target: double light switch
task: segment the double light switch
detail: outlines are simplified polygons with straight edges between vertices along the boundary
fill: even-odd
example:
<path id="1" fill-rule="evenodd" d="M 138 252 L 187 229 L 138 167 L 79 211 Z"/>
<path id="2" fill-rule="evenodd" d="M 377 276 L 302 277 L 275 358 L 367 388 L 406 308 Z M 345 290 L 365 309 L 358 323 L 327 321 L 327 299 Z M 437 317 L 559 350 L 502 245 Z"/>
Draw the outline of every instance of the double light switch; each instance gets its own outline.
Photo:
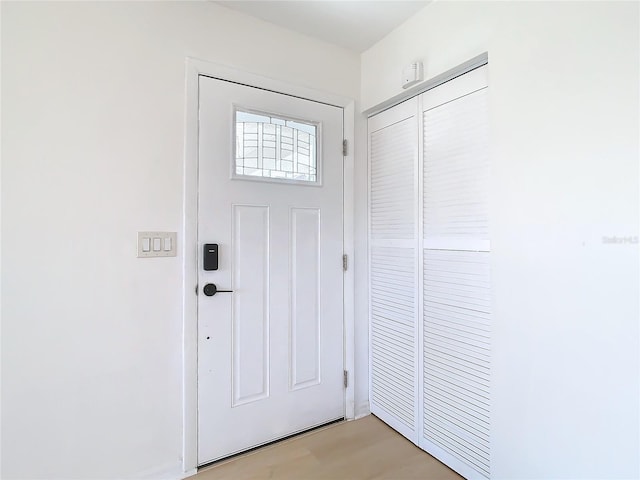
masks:
<path id="1" fill-rule="evenodd" d="M 138 241 L 137 245 L 138 249 L 137 254 L 138 257 L 165 257 L 176 256 L 176 242 L 177 236 L 176 232 L 138 232 Z"/>

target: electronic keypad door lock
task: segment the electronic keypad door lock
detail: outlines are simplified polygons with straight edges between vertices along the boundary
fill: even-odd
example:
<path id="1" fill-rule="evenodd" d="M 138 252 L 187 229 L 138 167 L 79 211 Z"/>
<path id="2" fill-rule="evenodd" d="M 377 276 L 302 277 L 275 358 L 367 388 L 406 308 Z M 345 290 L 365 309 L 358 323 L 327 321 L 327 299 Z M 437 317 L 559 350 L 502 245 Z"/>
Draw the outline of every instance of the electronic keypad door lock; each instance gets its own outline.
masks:
<path id="1" fill-rule="evenodd" d="M 208 271 L 218 270 L 218 251 L 219 247 L 218 244 L 203 244 L 203 270 Z"/>

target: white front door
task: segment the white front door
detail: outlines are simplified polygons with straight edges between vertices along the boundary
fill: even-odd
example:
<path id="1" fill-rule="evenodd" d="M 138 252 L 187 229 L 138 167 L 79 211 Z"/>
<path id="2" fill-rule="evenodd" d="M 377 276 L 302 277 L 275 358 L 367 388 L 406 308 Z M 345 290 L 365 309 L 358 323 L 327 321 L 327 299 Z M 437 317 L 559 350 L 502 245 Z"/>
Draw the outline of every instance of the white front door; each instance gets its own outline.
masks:
<path id="1" fill-rule="evenodd" d="M 343 169 L 342 164 L 343 112 L 341 108 L 203 76 L 199 79 L 198 316 L 198 465 L 204 464 L 344 416 L 343 363 L 343 276 L 341 259 L 343 251 Z"/>

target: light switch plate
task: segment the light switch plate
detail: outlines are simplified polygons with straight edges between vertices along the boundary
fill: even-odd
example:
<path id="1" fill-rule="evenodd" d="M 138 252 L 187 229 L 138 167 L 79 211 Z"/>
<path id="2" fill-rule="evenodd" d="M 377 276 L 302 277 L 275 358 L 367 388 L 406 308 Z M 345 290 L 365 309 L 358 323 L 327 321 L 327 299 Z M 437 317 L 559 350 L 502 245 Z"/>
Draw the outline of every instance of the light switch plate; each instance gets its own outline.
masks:
<path id="1" fill-rule="evenodd" d="M 177 256 L 177 232 L 152 232 L 146 231 L 144 232 L 138 232 L 137 247 L 137 257 L 141 258 L 154 257 L 173 257 Z M 154 246 L 159 245 L 159 249 L 155 251 Z M 170 246 L 170 249 L 165 250 L 165 245 Z"/>

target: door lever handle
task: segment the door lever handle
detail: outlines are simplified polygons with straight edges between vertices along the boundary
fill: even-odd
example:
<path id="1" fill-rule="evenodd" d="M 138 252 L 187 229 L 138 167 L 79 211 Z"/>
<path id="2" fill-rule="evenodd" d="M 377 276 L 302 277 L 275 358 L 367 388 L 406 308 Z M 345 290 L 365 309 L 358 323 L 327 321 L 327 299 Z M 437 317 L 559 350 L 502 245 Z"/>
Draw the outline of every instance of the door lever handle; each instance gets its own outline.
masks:
<path id="1" fill-rule="evenodd" d="M 207 284 L 203 287 L 203 293 L 207 296 L 213 296 L 217 293 L 231 293 L 234 291 L 230 290 L 219 290 L 215 284 L 211 283 Z"/>

